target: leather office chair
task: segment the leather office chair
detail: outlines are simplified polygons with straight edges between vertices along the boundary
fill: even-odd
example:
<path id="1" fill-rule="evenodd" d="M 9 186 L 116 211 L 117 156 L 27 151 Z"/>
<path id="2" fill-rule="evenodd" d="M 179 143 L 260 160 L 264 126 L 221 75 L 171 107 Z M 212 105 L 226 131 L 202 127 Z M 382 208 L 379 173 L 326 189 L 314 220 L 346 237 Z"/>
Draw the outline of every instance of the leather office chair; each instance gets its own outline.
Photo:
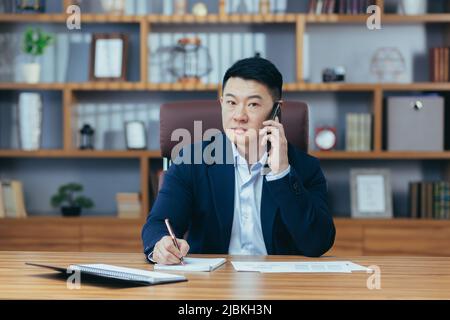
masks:
<path id="1" fill-rule="evenodd" d="M 171 140 L 171 135 L 174 130 L 180 128 L 186 129 L 190 132 L 192 139 L 191 143 L 199 141 L 201 137 L 194 137 L 194 121 L 202 121 L 202 135 L 208 129 L 214 128 L 223 132 L 221 117 L 221 107 L 218 100 L 201 100 L 197 101 L 185 101 L 166 103 L 162 105 L 160 111 L 160 145 L 162 156 L 165 160 L 165 168 L 171 155 L 172 148 L 180 142 Z M 282 108 L 281 121 L 284 126 L 287 139 L 290 143 L 306 152 L 308 148 L 309 136 L 309 131 L 308 108 L 306 103 L 295 101 L 284 101 Z"/>
<path id="2" fill-rule="evenodd" d="M 164 172 L 167 168 L 173 147 L 180 142 L 171 140 L 172 131 L 182 128 L 189 130 L 191 137 L 191 143 L 197 142 L 203 137 L 203 133 L 209 129 L 217 129 L 223 132 L 221 116 L 221 107 L 218 100 L 200 100 L 196 101 L 185 101 L 166 103 L 160 106 L 160 145 L 161 151 L 164 161 L 164 170 L 159 175 L 158 189 L 160 191 L 164 177 Z M 308 150 L 309 130 L 308 108 L 306 103 L 294 101 L 284 101 L 281 113 L 281 121 L 284 125 L 287 141 L 306 152 Z M 194 134 L 194 121 L 202 121 L 202 134 L 197 137 Z M 183 238 L 187 239 L 188 231 Z"/>

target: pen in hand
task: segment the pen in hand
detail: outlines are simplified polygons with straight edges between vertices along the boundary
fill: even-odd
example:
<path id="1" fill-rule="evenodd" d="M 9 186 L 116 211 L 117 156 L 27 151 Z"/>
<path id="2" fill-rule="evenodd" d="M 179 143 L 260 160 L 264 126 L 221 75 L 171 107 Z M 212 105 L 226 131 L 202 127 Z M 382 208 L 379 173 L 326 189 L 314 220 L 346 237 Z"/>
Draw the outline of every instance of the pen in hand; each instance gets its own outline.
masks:
<path id="1" fill-rule="evenodd" d="M 169 222 L 169 219 L 165 219 L 165 223 L 171 238 L 175 246 L 180 252 L 181 254 L 181 251 L 177 241 L 174 233 Z M 183 257 L 181 257 L 180 260 L 181 264 L 184 265 Z"/>

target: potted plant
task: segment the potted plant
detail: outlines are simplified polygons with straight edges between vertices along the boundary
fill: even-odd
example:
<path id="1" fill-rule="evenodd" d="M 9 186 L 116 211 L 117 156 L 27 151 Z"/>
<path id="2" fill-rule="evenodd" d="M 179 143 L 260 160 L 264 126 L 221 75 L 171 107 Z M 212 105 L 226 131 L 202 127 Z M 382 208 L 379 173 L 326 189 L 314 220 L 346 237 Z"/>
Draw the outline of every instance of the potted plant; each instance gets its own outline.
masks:
<path id="1" fill-rule="evenodd" d="M 37 61 L 37 57 L 42 56 L 46 48 L 53 43 L 54 37 L 47 33 L 43 32 L 39 29 L 34 29 L 30 27 L 25 31 L 23 39 L 23 45 L 22 49 L 24 53 L 28 56 L 27 62 L 22 65 L 23 78 L 25 82 L 30 83 L 35 83 L 39 82 L 40 78 L 40 72 L 41 66 Z"/>
<path id="2" fill-rule="evenodd" d="M 95 205 L 92 200 L 86 197 L 82 196 L 75 196 L 75 193 L 83 191 L 83 186 L 79 184 L 75 183 L 71 183 L 60 186 L 57 193 L 51 197 L 51 205 L 54 207 L 61 207 L 61 211 L 64 216 L 79 216 L 83 207 L 87 209 L 91 208 Z"/>

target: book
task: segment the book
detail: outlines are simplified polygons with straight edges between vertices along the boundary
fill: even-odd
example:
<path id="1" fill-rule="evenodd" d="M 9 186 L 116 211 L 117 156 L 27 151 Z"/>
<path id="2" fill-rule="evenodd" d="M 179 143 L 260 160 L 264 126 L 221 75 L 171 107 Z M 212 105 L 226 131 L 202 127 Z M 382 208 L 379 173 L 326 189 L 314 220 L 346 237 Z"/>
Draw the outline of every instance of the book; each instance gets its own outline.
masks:
<path id="1" fill-rule="evenodd" d="M 176 265 L 169 265 L 155 264 L 154 270 L 177 271 L 187 271 L 210 272 L 215 270 L 224 264 L 225 264 L 226 260 L 225 258 L 192 258 L 186 257 L 183 259 L 184 265 L 180 264 Z"/>
<path id="2" fill-rule="evenodd" d="M 363 151 L 370 151 L 371 149 L 371 131 L 372 133 L 371 126 L 371 114 L 367 114 L 367 113 L 363 115 L 363 125 L 364 129 L 363 136 Z"/>
<path id="3" fill-rule="evenodd" d="M 116 193 L 116 200 L 118 212 L 118 218 L 139 218 L 141 213 L 141 202 L 139 193 Z"/>
<path id="4" fill-rule="evenodd" d="M 450 48 L 446 47 L 436 47 L 429 49 L 429 67 L 430 81 L 435 82 L 450 82 L 450 62 L 449 64 L 450 56 Z"/>
<path id="5" fill-rule="evenodd" d="M 176 282 L 187 281 L 187 280 L 184 276 L 137 269 L 104 264 L 79 264 L 71 265 L 67 268 L 43 264 L 31 263 L 26 263 L 26 265 L 50 269 L 66 274 L 69 271 L 79 271 L 81 275 L 86 275 L 105 279 L 144 285 L 153 285 Z"/>
<path id="6" fill-rule="evenodd" d="M 13 180 L 11 181 L 1 181 L 2 187 L 2 196 L 4 212 L 4 216 L 10 218 L 23 218 L 27 216 L 27 213 L 25 208 L 23 192 L 21 181 Z"/>
<path id="7" fill-rule="evenodd" d="M 350 113 L 346 115 L 346 129 L 345 133 L 346 145 L 346 151 L 352 151 L 352 113 L 351 115 Z"/>
<path id="8" fill-rule="evenodd" d="M 410 211 L 410 218 L 433 219 L 449 219 L 450 197 L 450 181 L 436 181 L 432 182 L 426 181 L 418 181 L 416 182 L 410 182 L 408 189 L 408 199 L 409 203 L 408 208 Z"/>
<path id="9" fill-rule="evenodd" d="M 17 217 L 21 218 L 25 218 L 28 215 L 26 210 L 23 191 L 22 183 L 21 182 L 16 180 L 12 180 L 11 182 L 12 190 L 13 188 L 14 200 L 16 205 L 17 213 Z"/>
<path id="10" fill-rule="evenodd" d="M 410 182 L 409 185 L 409 210 L 411 217 L 411 218 L 416 219 L 418 218 L 418 196 L 419 192 L 418 183 L 414 182 Z"/>
<path id="11" fill-rule="evenodd" d="M 3 189 L 1 181 L 0 182 L 0 218 L 4 218 L 6 217 L 5 206 L 4 208 L 3 193 Z"/>
<path id="12" fill-rule="evenodd" d="M 322 13 L 322 9 L 324 0 L 317 0 L 316 11 L 315 13 L 318 15 L 320 15 Z"/>
<path id="13" fill-rule="evenodd" d="M 12 186 L 11 187 L 10 183 L 5 182 L 1 182 L 2 186 L 2 191 L 4 206 L 5 217 L 8 218 L 15 218 L 17 215 L 16 211 L 17 212 L 15 203 L 14 198 Z"/>

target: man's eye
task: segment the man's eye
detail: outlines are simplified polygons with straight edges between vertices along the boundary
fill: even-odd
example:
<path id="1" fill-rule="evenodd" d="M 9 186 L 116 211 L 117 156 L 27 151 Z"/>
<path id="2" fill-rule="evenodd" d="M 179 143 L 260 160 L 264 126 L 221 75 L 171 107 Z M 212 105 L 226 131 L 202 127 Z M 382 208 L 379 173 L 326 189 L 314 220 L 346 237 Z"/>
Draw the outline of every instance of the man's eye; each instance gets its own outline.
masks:
<path id="1" fill-rule="evenodd" d="M 233 101 L 227 101 L 227 104 L 231 105 L 235 105 L 235 102 Z"/>
<path id="2" fill-rule="evenodd" d="M 252 107 L 257 107 L 260 105 L 257 103 L 250 103 L 249 106 Z"/>

